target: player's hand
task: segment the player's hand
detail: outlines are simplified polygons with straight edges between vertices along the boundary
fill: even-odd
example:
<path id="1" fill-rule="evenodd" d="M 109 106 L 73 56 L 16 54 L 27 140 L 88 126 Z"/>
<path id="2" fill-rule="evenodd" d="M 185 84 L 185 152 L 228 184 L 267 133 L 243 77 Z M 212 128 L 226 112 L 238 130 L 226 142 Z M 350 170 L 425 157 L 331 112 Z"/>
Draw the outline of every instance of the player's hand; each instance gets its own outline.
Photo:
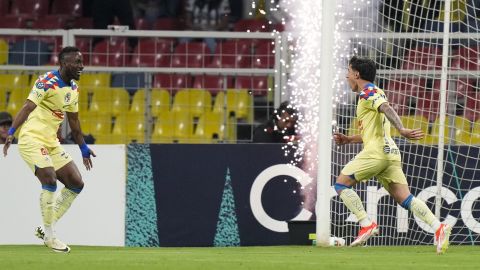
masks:
<path id="1" fill-rule="evenodd" d="M 341 145 L 348 144 L 350 141 L 348 137 L 349 136 L 344 135 L 344 134 L 337 132 L 335 132 L 333 136 L 336 144 Z"/>
<path id="2" fill-rule="evenodd" d="M 89 157 L 83 157 L 83 162 L 87 170 L 91 170 L 89 169 L 93 168 L 93 163 L 90 156 L 96 157 L 95 153 L 90 149 L 89 150 Z"/>
<path id="3" fill-rule="evenodd" d="M 12 143 L 14 139 L 14 136 L 12 135 L 8 135 L 5 142 L 3 149 L 3 153 L 5 158 L 7 155 L 8 149 Z"/>
<path id="4" fill-rule="evenodd" d="M 419 140 L 423 138 L 424 136 L 424 134 L 422 130 L 420 129 L 411 129 L 403 128 L 399 130 L 400 134 L 404 137 L 411 140 Z"/>

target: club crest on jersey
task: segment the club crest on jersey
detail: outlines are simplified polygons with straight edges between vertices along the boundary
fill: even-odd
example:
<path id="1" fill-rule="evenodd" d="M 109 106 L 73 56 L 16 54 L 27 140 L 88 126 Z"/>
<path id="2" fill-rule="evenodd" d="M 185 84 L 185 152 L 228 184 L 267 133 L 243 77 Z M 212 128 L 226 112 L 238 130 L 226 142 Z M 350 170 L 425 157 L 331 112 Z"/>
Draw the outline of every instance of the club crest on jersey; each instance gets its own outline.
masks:
<path id="1" fill-rule="evenodd" d="M 45 85 L 43 82 L 40 82 L 36 83 L 36 88 L 41 89 L 42 89 L 46 86 Z"/>
<path id="2" fill-rule="evenodd" d="M 65 96 L 64 101 L 65 99 L 65 103 L 69 103 L 71 98 L 71 93 L 67 93 Z"/>

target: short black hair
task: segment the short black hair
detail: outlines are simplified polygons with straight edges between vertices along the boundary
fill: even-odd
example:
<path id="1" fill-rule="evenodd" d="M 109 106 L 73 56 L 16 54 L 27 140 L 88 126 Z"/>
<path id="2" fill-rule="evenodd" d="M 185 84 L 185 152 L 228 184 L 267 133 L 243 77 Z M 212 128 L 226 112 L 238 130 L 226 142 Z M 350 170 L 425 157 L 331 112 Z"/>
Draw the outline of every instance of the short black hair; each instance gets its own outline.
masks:
<path id="1" fill-rule="evenodd" d="M 370 59 L 366 58 L 362 58 L 355 56 L 354 56 L 350 59 L 349 64 L 352 69 L 359 72 L 360 78 L 370 82 L 374 82 L 376 75 L 376 66 L 374 61 Z"/>
<path id="2" fill-rule="evenodd" d="M 74 52 L 80 52 L 80 51 L 77 47 L 71 46 L 66 46 L 68 47 L 64 47 L 59 53 L 58 58 L 59 63 L 62 63 L 64 61 L 65 57 L 66 54 Z"/>
<path id="3" fill-rule="evenodd" d="M 294 116 L 298 116 L 298 110 L 288 101 L 283 101 L 275 111 L 274 109 L 274 119 L 277 120 L 280 115 L 284 112 L 287 112 L 289 115 Z"/>

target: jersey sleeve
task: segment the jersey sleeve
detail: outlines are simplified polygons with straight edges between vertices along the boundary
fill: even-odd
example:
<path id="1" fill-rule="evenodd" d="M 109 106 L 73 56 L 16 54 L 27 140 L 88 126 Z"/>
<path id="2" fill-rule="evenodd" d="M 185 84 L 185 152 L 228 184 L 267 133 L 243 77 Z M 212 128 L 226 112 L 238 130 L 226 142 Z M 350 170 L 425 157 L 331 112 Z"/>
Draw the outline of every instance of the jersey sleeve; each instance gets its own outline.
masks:
<path id="1" fill-rule="evenodd" d="M 66 107 L 65 106 L 65 111 L 68 112 L 78 112 L 78 106 L 79 98 L 78 91 L 73 97 L 73 99 L 70 105 Z"/>
<path id="2" fill-rule="evenodd" d="M 39 78 L 35 83 L 31 90 L 29 96 L 26 98 L 31 101 L 37 105 L 44 99 L 50 89 L 50 87 L 46 85 L 47 84 L 43 82 L 43 80 Z"/>
<path id="3" fill-rule="evenodd" d="M 378 89 L 374 89 L 370 90 L 364 90 L 361 96 L 361 98 L 366 100 L 365 108 L 373 110 L 378 111 L 378 108 L 384 103 L 388 102 L 386 97 L 384 93 L 381 91 L 376 90 Z"/>

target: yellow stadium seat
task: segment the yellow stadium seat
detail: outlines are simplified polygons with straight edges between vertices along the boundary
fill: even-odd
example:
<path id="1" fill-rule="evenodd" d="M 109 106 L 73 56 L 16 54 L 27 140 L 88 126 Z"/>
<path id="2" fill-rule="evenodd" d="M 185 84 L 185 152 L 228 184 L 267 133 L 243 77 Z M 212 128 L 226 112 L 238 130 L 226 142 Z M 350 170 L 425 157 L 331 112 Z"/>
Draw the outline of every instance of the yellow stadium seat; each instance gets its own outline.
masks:
<path id="1" fill-rule="evenodd" d="M 125 143 L 127 144 L 132 142 L 143 143 L 145 142 L 145 123 L 144 114 L 127 113 L 129 114 L 120 114 L 117 118 L 116 116 L 114 127 L 112 133 L 112 139 L 114 143 Z"/>
<path id="2" fill-rule="evenodd" d="M 27 98 L 30 91 L 23 87 L 21 88 L 13 88 L 9 90 L 9 94 L 10 92 L 8 103 L 6 109 L 13 116 L 15 116 L 20 110 L 24 104 Z"/>
<path id="3" fill-rule="evenodd" d="M 111 78 L 111 74 L 109 73 L 82 73 L 82 74 L 78 83 L 80 89 L 89 88 L 102 88 L 109 87 L 110 85 Z"/>
<path id="4" fill-rule="evenodd" d="M 157 116 L 161 112 L 169 111 L 170 107 L 170 95 L 168 91 L 164 89 L 152 89 L 151 94 L 151 112 L 152 116 Z M 136 113 L 143 114 L 145 111 L 145 89 L 140 89 L 134 94 L 130 111 L 132 113 Z"/>
<path id="5" fill-rule="evenodd" d="M 152 135 L 152 141 L 157 143 L 162 142 L 172 142 L 186 143 L 191 142 L 191 138 L 193 134 L 193 127 L 192 114 L 188 112 L 163 112 L 158 115 Z"/>
<path id="6" fill-rule="evenodd" d="M 5 111 L 7 106 L 7 93 L 8 93 L 6 89 L 0 87 L 0 111 Z"/>
<path id="7" fill-rule="evenodd" d="M 471 144 L 479 145 L 480 143 L 480 120 L 477 120 L 477 121 L 473 123 L 473 126 L 471 136 L 471 141 L 470 139 Z"/>
<path id="8" fill-rule="evenodd" d="M 199 89 L 184 89 L 177 92 L 174 98 L 172 109 L 173 112 L 190 112 L 193 117 L 198 117 L 204 113 L 204 112 L 211 111 L 211 94 L 207 90 Z"/>
<path id="9" fill-rule="evenodd" d="M 411 141 L 409 142 L 421 143 L 425 143 L 429 134 L 429 123 L 428 121 L 424 116 L 420 115 L 412 115 L 408 116 L 400 116 L 400 118 L 405 128 L 412 129 L 421 129 L 425 135 L 424 139 L 417 141 Z M 391 136 L 394 137 L 401 137 L 401 136 L 396 128 L 392 125 L 391 126 Z"/>
<path id="10" fill-rule="evenodd" d="M 3 65 L 7 64 L 8 60 L 9 47 L 8 42 L 2 39 L 0 39 L 0 65 Z"/>
<path id="11" fill-rule="evenodd" d="M 5 88 L 8 90 L 16 88 L 26 88 L 29 90 L 31 89 L 31 85 L 29 85 L 29 75 L 21 74 L 0 74 L 0 88 Z"/>
<path id="12" fill-rule="evenodd" d="M 445 120 L 444 129 L 444 143 L 449 143 L 451 136 L 450 131 L 453 127 L 454 136 L 462 139 L 462 141 L 467 140 L 468 142 L 469 138 L 470 130 L 471 126 L 471 122 L 467 119 L 460 116 L 454 116 L 453 120 L 455 125 L 452 127 L 450 123 L 450 117 L 446 116 Z M 435 121 L 432 126 L 432 130 L 431 134 L 427 140 L 427 143 L 432 144 L 438 144 L 439 135 L 440 131 L 440 116 Z"/>
<path id="13" fill-rule="evenodd" d="M 105 113 L 110 113 L 115 116 L 128 112 L 129 106 L 129 95 L 127 91 L 123 88 L 96 88 L 93 92 L 89 110 L 90 112 Z"/>
<path id="14" fill-rule="evenodd" d="M 208 143 L 217 142 L 220 140 L 224 140 L 225 136 L 225 129 L 224 116 L 223 112 L 207 112 L 200 117 L 193 137 L 193 142 L 202 143 Z"/>
<path id="15" fill-rule="evenodd" d="M 95 144 L 106 144 L 111 143 L 110 139 L 111 135 L 112 125 L 112 119 L 111 115 L 107 114 L 100 114 L 84 112 L 80 112 L 79 116 L 81 123 L 81 127 L 84 134 L 91 134 L 96 139 Z"/>
<path id="16" fill-rule="evenodd" d="M 226 100 L 225 99 L 225 92 L 219 92 L 215 99 L 213 111 L 216 112 L 224 112 L 225 105 L 225 101 L 226 103 L 227 114 L 229 117 L 231 113 L 234 113 L 237 119 L 245 119 L 249 122 L 253 121 L 252 113 L 251 112 L 253 104 L 253 99 L 248 90 L 246 89 L 227 89 Z"/>
<path id="17" fill-rule="evenodd" d="M 472 122 L 468 119 L 461 116 L 455 116 L 454 119 L 455 123 L 454 127 L 455 135 L 455 144 L 471 144 L 471 132 Z"/>

